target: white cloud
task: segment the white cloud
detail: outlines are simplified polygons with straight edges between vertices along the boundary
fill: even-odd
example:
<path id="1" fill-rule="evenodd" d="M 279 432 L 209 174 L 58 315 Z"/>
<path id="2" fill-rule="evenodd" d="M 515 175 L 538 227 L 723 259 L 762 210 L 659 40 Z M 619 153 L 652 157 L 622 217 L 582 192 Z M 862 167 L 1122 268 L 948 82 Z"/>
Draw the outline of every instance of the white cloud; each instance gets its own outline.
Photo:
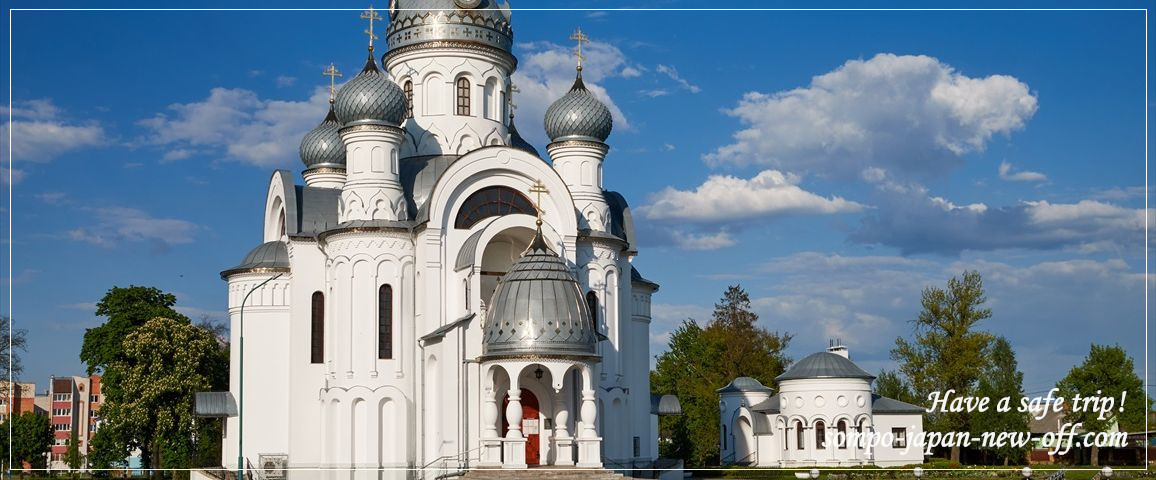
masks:
<path id="1" fill-rule="evenodd" d="M 72 229 L 67 234 L 69 239 L 93 244 L 102 247 L 111 248 L 125 242 L 146 242 L 151 244 L 154 251 L 166 251 L 174 245 L 191 243 L 199 227 L 188 221 L 177 219 L 155 217 L 144 211 L 136 208 L 112 206 L 92 209 L 92 216 L 97 220 L 96 224 Z"/>
<path id="2" fill-rule="evenodd" d="M 627 65 L 619 72 L 619 76 L 623 78 L 634 78 L 642 75 L 645 70 L 646 69 L 640 66 L 635 66 Z"/>
<path id="3" fill-rule="evenodd" d="M 680 87 L 692 93 L 698 93 L 702 90 L 699 86 L 692 84 L 688 81 L 680 76 L 676 67 L 660 64 L 656 66 L 656 71 L 665 75 L 676 82 Z"/>
<path id="4" fill-rule="evenodd" d="M 27 175 L 25 171 L 18 169 L 12 169 L 4 167 L 0 167 L 0 182 L 6 185 L 15 185 L 21 183 Z"/>
<path id="5" fill-rule="evenodd" d="M 769 94 L 749 92 L 727 114 L 739 119 L 747 127 L 734 134 L 734 142 L 703 156 L 708 165 L 767 165 L 800 174 L 813 173 L 851 177 L 861 175 L 865 168 L 876 167 L 918 175 L 941 173 L 959 162 L 962 154 L 983 150 L 994 135 L 1020 130 L 1036 111 L 1037 99 L 1023 82 L 1004 74 L 971 79 L 933 57 L 880 54 L 868 60 L 851 60 L 835 70 L 813 78 L 809 86 Z"/>
<path id="6" fill-rule="evenodd" d="M 318 87 L 307 101 L 297 101 L 261 99 L 255 92 L 243 89 L 213 88 L 206 99 L 198 102 L 170 105 L 168 111 L 138 122 L 151 132 L 146 141 L 153 144 L 172 148 L 164 157 L 169 161 L 190 156 L 192 150 L 219 149 L 230 159 L 262 167 L 282 167 L 294 164 L 301 137 L 324 119 L 328 99 L 327 89 Z"/>
<path id="7" fill-rule="evenodd" d="M 167 163 L 186 159 L 191 157 L 194 153 L 194 151 L 190 149 L 185 149 L 180 148 L 168 151 L 163 154 L 161 161 Z"/>
<path id="8" fill-rule="evenodd" d="M 959 205 L 941 197 L 931 195 L 926 188 L 915 184 L 900 184 L 885 180 L 879 184 L 878 208 L 872 210 L 863 218 L 859 227 L 848 236 L 853 243 L 886 245 L 897 248 L 904 254 L 925 253 L 957 255 L 964 251 L 987 251 L 1003 249 L 1070 249 L 1086 252 L 1143 248 L 1145 215 L 1152 217 L 1153 210 L 1129 208 L 1095 200 L 1082 200 L 1075 203 L 1054 203 L 1046 201 L 1025 201 L 1015 205 L 994 207 L 981 203 Z"/>
<path id="9" fill-rule="evenodd" d="M 278 75 L 275 80 L 276 87 L 289 87 L 293 86 L 296 82 L 296 77 L 282 75 Z"/>
<path id="10" fill-rule="evenodd" d="M 9 135 L 12 139 L 11 147 L 13 158 L 13 164 L 48 162 L 63 154 L 86 148 L 104 146 L 108 141 L 102 125 L 92 121 L 78 122 L 62 118 L 60 109 L 48 98 L 17 102 L 11 110 L 4 108 L 3 114 L 11 113 L 13 119 L 11 123 L 5 123 L 0 130 L 0 150 L 7 156 Z M 21 179 L 26 172 L 20 169 L 11 176 L 15 180 Z"/>
<path id="11" fill-rule="evenodd" d="M 765 170 L 749 180 L 727 175 L 713 175 L 693 191 L 683 191 L 668 187 L 650 196 L 649 203 L 637 209 L 643 217 L 653 220 L 672 220 L 705 223 L 719 223 L 741 219 L 762 218 L 791 214 L 828 214 L 861 211 L 864 205 L 835 196 L 828 198 L 804 190 L 798 186 L 800 178 L 775 170 Z"/>
<path id="12" fill-rule="evenodd" d="M 1047 180 L 1047 176 L 1042 173 L 1031 171 L 1022 171 L 1012 172 L 1013 165 L 1003 160 L 999 165 L 998 170 L 999 178 L 1006 181 L 1031 182 L 1042 182 Z"/>
<path id="13" fill-rule="evenodd" d="M 651 89 L 647 90 L 641 90 L 639 93 L 644 96 L 651 98 L 656 98 L 669 95 L 672 93 L 668 90 L 662 89 Z"/>
<path id="14" fill-rule="evenodd" d="M 545 144 L 548 140 L 542 126 L 542 120 L 549 105 L 567 93 L 575 80 L 575 59 L 571 48 L 548 42 L 531 42 L 517 45 L 520 59 L 517 71 L 513 74 L 513 81 L 520 91 L 515 95 L 519 132 L 532 142 Z M 616 131 L 628 131 L 632 129 L 631 123 L 600 82 L 607 78 L 616 77 L 630 78 L 640 72 L 628 65 L 624 54 L 614 45 L 597 41 L 591 41 L 583 46 L 584 61 L 582 74 L 585 87 L 607 105 L 612 115 Z"/>
<path id="15" fill-rule="evenodd" d="M 60 204 L 66 201 L 68 196 L 65 192 L 45 192 L 34 195 L 37 199 L 47 204 L 55 205 Z"/>
<path id="16" fill-rule="evenodd" d="M 672 241 L 676 247 L 685 250 L 715 250 L 728 247 L 733 246 L 736 242 L 727 231 L 723 230 L 715 233 L 701 233 L 687 232 L 680 230 L 674 230 L 670 232 Z"/>

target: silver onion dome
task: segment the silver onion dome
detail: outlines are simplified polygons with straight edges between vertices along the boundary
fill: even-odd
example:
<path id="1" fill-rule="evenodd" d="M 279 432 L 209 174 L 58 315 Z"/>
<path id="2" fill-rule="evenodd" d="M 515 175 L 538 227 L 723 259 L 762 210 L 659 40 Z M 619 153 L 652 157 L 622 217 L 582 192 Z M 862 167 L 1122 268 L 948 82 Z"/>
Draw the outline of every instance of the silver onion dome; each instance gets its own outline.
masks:
<path id="1" fill-rule="evenodd" d="M 590 92 L 585 87 L 579 69 L 575 82 L 567 94 L 549 106 L 545 116 L 545 129 L 551 141 L 574 140 L 589 140 L 604 142 L 612 130 L 612 117 L 609 109 Z"/>
<path id="2" fill-rule="evenodd" d="M 483 326 L 483 358 L 502 358 L 536 356 L 580 358 L 597 357 L 595 348 L 597 336 L 589 311 L 576 280 L 564 262 L 545 244 L 540 228 L 524 254 L 500 280 L 489 305 Z"/>
<path id="3" fill-rule="evenodd" d="M 371 52 L 362 71 L 337 91 L 335 102 L 335 112 L 338 120 L 344 126 L 366 123 L 382 123 L 398 126 L 404 121 L 407 109 L 405 95 L 401 88 L 388 78 L 386 74 L 379 70 Z"/>
<path id="4" fill-rule="evenodd" d="M 305 135 L 302 140 L 299 149 L 300 157 L 307 169 L 320 168 L 345 168 L 346 162 L 344 145 L 339 134 L 341 125 L 336 116 L 332 103 L 323 122 Z"/>
<path id="5" fill-rule="evenodd" d="M 494 0 L 397 0 L 391 3 L 390 16 L 386 37 L 390 51 L 407 46 L 430 42 L 451 42 L 456 41 L 495 47 L 510 54 L 513 38 L 508 3 Z"/>

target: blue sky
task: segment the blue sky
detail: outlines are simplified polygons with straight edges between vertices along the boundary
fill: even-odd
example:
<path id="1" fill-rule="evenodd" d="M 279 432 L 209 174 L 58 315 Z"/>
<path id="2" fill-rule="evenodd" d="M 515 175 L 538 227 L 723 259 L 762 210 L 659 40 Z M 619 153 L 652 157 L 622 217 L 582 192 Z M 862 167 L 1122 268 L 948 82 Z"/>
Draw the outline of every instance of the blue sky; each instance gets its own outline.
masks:
<path id="1" fill-rule="evenodd" d="M 853 358 L 870 371 L 893 366 L 887 354 L 896 336 L 910 334 L 922 289 L 974 268 L 983 274 L 994 316 L 982 325 L 1015 345 L 1029 392 L 1045 390 L 1086 354 L 1090 342 L 1121 344 L 1142 372 L 1144 353 L 1146 43 L 1144 11 L 672 11 L 567 12 L 515 11 L 519 130 L 544 153 L 543 111 L 572 81 L 567 35 L 579 25 L 590 37 L 586 82 L 611 105 L 616 124 L 605 169 L 606 187 L 623 193 L 632 204 L 642 247 L 635 265 L 663 287 L 653 302 L 652 355 L 665 346 L 665 335 L 687 316 L 703 321 L 727 285 L 742 283 L 767 327 L 796 334 L 788 353 L 798 359 L 839 336 L 851 349 Z M 180 308 L 191 316 L 225 318 L 225 285 L 217 275 L 260 241 L 260 218 L 268 176 L 273 168 L 302 169 L 296 154 L 299 137 L 324 117 L 324 66 L 332 62 L 348 73 L 364 62 L 364 28 L 355 11 L 74 11 L 12 12 L 11 120 L 3 128 L 13 133 L 11 228 L 12 265 L 2 306 L 28 334 L 24 380 L 38 382 L 84 370 L 77 357 L 84 329 L 100 324 L 92 306 L 111 286 L 150 285 L 178 294 Z M 700 7 L 698 2 L 653 1 L 630 6 L 644 8 Z M 618 7 L 611 1 L 582 6 Z"/>

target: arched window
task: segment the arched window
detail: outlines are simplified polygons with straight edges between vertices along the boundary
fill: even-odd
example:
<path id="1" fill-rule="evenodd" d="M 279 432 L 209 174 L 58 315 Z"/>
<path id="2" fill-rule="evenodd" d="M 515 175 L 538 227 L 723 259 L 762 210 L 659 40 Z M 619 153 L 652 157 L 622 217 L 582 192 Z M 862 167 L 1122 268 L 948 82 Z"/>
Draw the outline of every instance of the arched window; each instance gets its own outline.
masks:
<path id="1" fill-rule="evenodd" d="M 823 422 L 817 421 L 815 424 L 815 440 L 817 449 L 826 449 L 825 426 Z"/>
<path id="2" fill-rule="evenodd" d="M 387 284 L 381 286 L 378 293 L 379 297 L 378 312 L 378 359 L 392 359 L 392 337 L 393 315 L 393 294 L 392 287 Z"/>
<path id="3" fill-rule="evenodd" d="M 838 448 L 842 449 L 846 449 L 848 444 L 847 437 L 847 424 L 846 420 L 840 420 L 837 425 L 838 436 L 837 441 Z"/>
<path id="4" fill-rule="evenodd" d="M 455 228 L 462 229 L 468 229 L 480 221 L 486 218 L 518 213 L 529 215 L 536 215 L 536 210 L 533 204 L 519 192 L 508 187 L 500 186 L 494 186 L 481 189 L 471 195 L 463 202 L 455 221 Z"/>
<path id="5" fill-rule="evenodd" d="M 599 324 L 598 321 L 598 300 L 597 296 L 593 291 L 589 291 L 586 296 L 586 300 L 590 315 L 592 326 L 596 332 Z"/>
<path id="6" fill-rule="evenodd" d="M 413 118 L 413 100 L 414 96 L 413 87 L 413 83 L 411 80 L 407 80 L 404 84 L 403 88 L 405 96 L 406 102 L 406 118 Z"/>
<path id="7" fill-rule="evenodd" d="M 465 77 L 462 77 L 457 80 L 456 85 L 457 110 L 456 111 L 457 115 L 468 116 L 470 115 L 470 84 L 469 79 Z"/>
<path id="8" fill-rule="evenodd" d="M 323 293 L 319 291 L 312 293 L 311 306 L 311 363 L 316 364 L 324 363 L 324 309 L 325 305 Z"/>
<path id="9" fill-rule="evenodd" d="M 803 450 L 805 442 L 805 433 L 803 423 L 800 421 L 796 421 L 796 440 L 797 446 L 795 447 L 799 450 Z"/>
<path id="10" fill-rule="evenodd" d="M 721 427 L 722 437 L 722 449 L 725 450 L 727 449 L 727 429 L 726 425 L 722 425 Z"/>

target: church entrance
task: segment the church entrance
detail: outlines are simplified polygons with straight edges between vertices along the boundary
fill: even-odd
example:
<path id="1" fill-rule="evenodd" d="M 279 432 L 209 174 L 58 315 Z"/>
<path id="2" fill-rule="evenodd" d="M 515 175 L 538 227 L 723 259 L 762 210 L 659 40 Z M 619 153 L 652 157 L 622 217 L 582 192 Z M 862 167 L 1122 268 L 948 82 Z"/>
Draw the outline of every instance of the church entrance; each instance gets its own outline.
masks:
<path id="1" fill-rule="evenodd" d="M 540 465 L 540 413 L 538 399 L 530 390 L 522 388 L 520 398 L 522 409 L 522 418 L 521 431 L 526 439 L 525 450 L 526 465 Z M 502 409 L 503 415 L 501 435 L 504 437 L 509 429 L 509 425 L 504 413 L 509 402 L 508 394 L 503 400 Z"/>

